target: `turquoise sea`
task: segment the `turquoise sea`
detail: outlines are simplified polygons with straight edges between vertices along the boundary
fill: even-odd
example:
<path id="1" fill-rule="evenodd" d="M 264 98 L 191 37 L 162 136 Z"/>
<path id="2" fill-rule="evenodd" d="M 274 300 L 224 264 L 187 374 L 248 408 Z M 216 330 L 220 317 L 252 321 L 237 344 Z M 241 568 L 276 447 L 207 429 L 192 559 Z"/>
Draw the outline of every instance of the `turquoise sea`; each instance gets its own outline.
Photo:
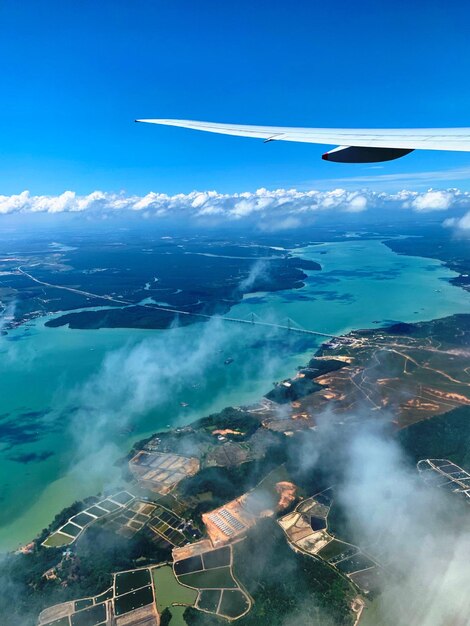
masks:
<path id="1" fill-rule="evenodd" d="M 0 549 L 11 549 L 33 538 L 61 508 L 112 483 L 119 476 L 113 462 L 127 452 L 132 442 L 161 428 L 189 421 L 229 405 L 254 403 L 271 388 L 272 382 L 291 375 L 315 349 L 315 340 L 298 334 L 286 347 L 285 333 L 270 334 L 262 328 L 215 321 L 162 331 L 146 331 L 127 329 L 75 330 L 45 327 L 46 318 L 40 318 L 0 338 L 0 446 Z M 303 289 L 249 295 L 228 314 L 245 319 L 253 312 L 263 320 L 284 323 L 287 316 L 306 328 L 338 334 L 359 328 L 372 327 L 391 321 L 420 321 L 470 311 L 470 294 L 448 282 L 455 274 L 434 260 L 398 255 L 378 240 L 354 240 L 337 243 L 326 243 L 295 250 L 296 255 L 322 263 L 323 271 L 310 273 Z"/>

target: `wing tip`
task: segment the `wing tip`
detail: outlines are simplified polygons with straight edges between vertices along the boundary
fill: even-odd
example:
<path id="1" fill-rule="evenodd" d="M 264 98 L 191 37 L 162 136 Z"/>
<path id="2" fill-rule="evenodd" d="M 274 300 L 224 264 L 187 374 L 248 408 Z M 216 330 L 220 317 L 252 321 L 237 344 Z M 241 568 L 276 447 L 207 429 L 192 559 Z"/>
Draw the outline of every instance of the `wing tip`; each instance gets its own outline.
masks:
<path id="1" fill-rule="evenodd" d="M 135 119 L 134 121 L 137 123 L 145 123 L 164 124 L 168 124 L 168 123 L 173 121 L 174 120 L 160 119 L 146 118 L 144 119 Z"/>

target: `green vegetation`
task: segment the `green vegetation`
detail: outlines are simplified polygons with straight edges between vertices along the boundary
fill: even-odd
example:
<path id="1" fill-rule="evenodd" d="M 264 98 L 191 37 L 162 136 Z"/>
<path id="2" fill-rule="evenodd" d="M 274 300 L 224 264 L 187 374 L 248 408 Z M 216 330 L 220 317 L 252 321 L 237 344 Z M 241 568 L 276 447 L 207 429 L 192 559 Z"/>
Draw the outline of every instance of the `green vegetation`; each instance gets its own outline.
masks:
<path id="1" fill-rule="evenodd" d="M 108 591 L 112 583 L 112 572 L 131 569 L 168 560 L 171 556 L 169 548 L 157 543 L 144 533 L 140 533 L 130 539 L 126 539 L 102 528 L 98 522 L 91 526 L 80 538 L 79 543 L 73 544 L 71 557 L 63 557 L 61 549 L 37 547 L 30 555 L 6 555 L 2 561 L 2 574 L 16 590 L 15 602 L 13 604 L 8 593 L 0 594 L 0 615 L 9 615 L 9 626 L 35 626 L 40 612 L 48 606 L 79 598 L 87 598 Z M 47 581 L 42 575 L 52 567 L 56 568 L 58 579 Z"/>
<path id="2" fill-rule="evenodd" d="M 456 463 L 465 469 L 470 469 L 470 407 L 463 406 L 449 412 L 412 425 L 401 431 L 398 436 L 401 444 L 413 462 L 426 458 L 445 458 Z"/>
<path id="3" fill-rule="evenodd" d="M 401 239 L 393 239 L 384 242 L 389 248 L 398 253 L 431 258 L 438 259 L 445 262 L 448 267 L 461 275 L 450 279 L 451 283 L 461 286 L 466 289 L 469 289 L 470 283 L 470 278 L 468 272 L 470 257 L 468 242 L 466 238 L 459 239 L 455 237 L 448 237 L 444 232 L 428 232 L 425 237 L 409 237 Z"/>
<path id="4" fill-rule="evenodd" d="M 237 276 L 237 285 L 249 275 L 255 259 L 266 254 L 265 246 L 215 245 L 211 242 L 197 243 L 175 238 L 174 242 L 153 246 L 145 252 L 132 242 L 127 242 L 121 252 L 107 250 L 100 239 L 93 241 L 92 245 L 82 245 L 70 252 L 70 275 L 67 282 L 92 293 L 120 293 L 126 284 L 125 292 L 130 301 L 137 303 L 150 294 L 142 288 L 145 282 L 153 282 L 151 267 L 159 267 L 159 289 L 164 289 L 169 306 L 194 312 L 223 315 L 242 298 L 244 291 L 235 287 L 232 277 Z M 69 324 L 71 328 L 166 328 L 175 322 L 175 313 L 138 306 L 130 306 L 123 309 L 115 308 L 66 313 L 48 321 L 46 326 L 55 327 Z M 314 261 L 287 256 L 280 251 L 270 249 L 269 256 L 278 256 L 270 260 L 269 271 L 258 276 L 250 288 L 256 291 L 272 291 L 300 288 L 306 276 L 302 269 L 318 270 L 322 267 Z M 29 298 L 17 298 L 20 303 L 17 318 L 29 311 L 45 310 L 44 297 L 52 300 L 47 311 L 62 311 L 73 310 L 82 305 L 82 298 L 77 302 L 77 296 L 69 291 L 60 290 L 59 295 L 52 287 L 32 285 L 28 290 Z M 48 266 L 44 265 L 41 274 L 43 280 L 53 283 L 55 276 Z M 199 319 L 181 315 L 177 322 L 181 325 L 190 324 Z M 97 267 L 114 267 L 113 272 L 98 274 L 90 270 Z M 208 255 L 196 254 L 188 265 L 186 251 L 212 252 Z M 92 306 L 103 302 L 91 298 L 88 304 Z M 26 258 L 33 258 L 30 251 L 25 251 Z M 199 302 L 194 304 L 194 293 L 198 296 Z M 181 249 L 175 244 L 181 242 Z"/>
<path id="5" fill-rule="evenodd" d="M 152 573 L 153 580 L 158 611 L 161 613 L 168 607 L 175 603 L 193 605 L 196 601 L 198 595 L 196 591 L 187 587 L 180 585 L 174 575 L 172 567 L 169 564 L 164 566 L 153 568 Z"/>
<path id="6" fill-rule="evenodd" d="M 204 469 L 194 476 L 183 480 L 177 488 L 183 499 L 196 503 L 191 512 L 193 519 L 197 519 L 203 513 L 224 504 L 228 501 L 240 496 L 247 491 L 253 488 L 271 471 L 287 460 L 287 453 L 286 447 L 283 439 L 279 439 L 275 446 L 271 446 L 265 457 L 231 467 L 212 467 Z M 212 498 L 206 498 L 209 491 Z"/>
<path id="7" fill-rule="evenodd" d="M 323 388 L 322 386 L 306 377 L 289 381 L 291 386 L 287 387 L 281 384 L 277 384 L 272 390 L 264 396 L 268 399 L 279 404 L 285 404 L 294 401 L 296 401 Z"/>
<path id="8" fill-rule="evenodd" d="M 260 424 L 253 414 L 235 409 L 231 407 L 227 407 L 218 413 L 207 416 L 196 421 L 192 425 L 194 429 L 204 429 L 210 432 L 215 428 L 222 429 L 229 429 L 237 431 L 244 434 L 236 435 L 236 441 L 242 441 L 247 439 L 259 428 Z"/>
<path id="9" fill-rule="evenodd" d="M 350 626 L 354 621 L 350 609 L 350 603 L 356 594 L 352 586 L 325 564 L 312 558 L 294 553 L 288 545 L 283 533 L 274 520 L 267 519 L 261 521 L 251 530 L 246 539 L 235 545 L 234 552 L 235 574 L 253 598 L 254 604 L 250 612 L 236 622 L 238 626 L 258 626 L 263 623 L 272 626 L 282 626 L 288 617 L 294 623 L 305 624 L 317 617 L 317 607 L 338 626 Z M 184 615 L 189 626 L 212 626 L 224 624 L 222 619 L 199 612 L 189 608 Z"/>
<path id="10" fill-rule="evenodd" d="M 318 358 L 314 358 L 309 361 L 308 370 L 302 368 L 300 371 L 307 375 L 310 369 L 310 375 L 317 377 L 339 370 L 346 366 L 346 364 L 344 361 L 333 358 L 322 360 L 316 359 Z"/>
<path id="11" fill-rule="evenodd" d="M 56 532 L 51 535 L 44 541 L 44 545 L 49 548 L 56 548 L 68 545 L 74 541 L 72 537 L 65 535 L 59 532 Z"/>

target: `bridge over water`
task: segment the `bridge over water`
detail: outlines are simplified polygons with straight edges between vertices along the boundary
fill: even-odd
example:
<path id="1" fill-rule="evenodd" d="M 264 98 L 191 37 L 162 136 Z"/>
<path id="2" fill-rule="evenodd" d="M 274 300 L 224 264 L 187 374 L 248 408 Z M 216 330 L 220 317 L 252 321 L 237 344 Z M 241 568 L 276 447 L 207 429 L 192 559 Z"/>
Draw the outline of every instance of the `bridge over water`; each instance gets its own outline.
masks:
<path id="1" fill-rule="evenodd" d="M 219 319 L 227 322 L 260 326 L 269 327 L 275 329 L 283 329 L 288 331 L 318 336 L 327 339 L 339 339 L 339 336 L 332 334 L 304 328 L 290 318 L 286 318 L 279 323 L 263 321 L 257 314 L 252 311 L 246 319 L 227 316 L 211 315 L 180 310 L 170 307 L 166 307 L 150 303 L 137 303 L 127 300 L 107 295 L 96 294 L 76 288 L 59 285 L 43 281 L 37 278 L 20 266 L 16 270 L 23 275 L 36 283 L 52 288 L 60 289 L 72 292 L 88 298 L 96 298 L 110 302 L 114 302 L 126 306 L 138 306 L 149 308 L 179 315 L 184 315 L 206 319 Z"/>
<path id="2" fill-rule="evenodd" d="M 247 318 L 240 318 L 229 316 L 210 315 L 177 310 L 172 308 L 168 308 L 150 305 L 143 305 L 161 310 L 175 313 L 183 315 L 188 315 L 208 319 L 212 319 L 216 318 L 228 322 L 269 327 L 275 329 L 283 329 L 292 332 L 302 333 L 321 337 L 325 339 L 339 339 L 340 337 L 331 333 L 327 333 L 302 327 L 292 319 L 288 317 L 278 323 L 264 321 L 255 313 L 251 312 Z"/>

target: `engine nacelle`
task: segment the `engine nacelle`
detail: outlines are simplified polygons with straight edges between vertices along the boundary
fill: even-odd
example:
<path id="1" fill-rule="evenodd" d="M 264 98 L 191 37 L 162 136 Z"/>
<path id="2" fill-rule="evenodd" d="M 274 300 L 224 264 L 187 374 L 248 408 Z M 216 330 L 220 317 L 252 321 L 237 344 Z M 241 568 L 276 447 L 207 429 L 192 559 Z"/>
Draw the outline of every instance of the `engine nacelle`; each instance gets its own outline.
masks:
<path id="1" fill-rule="evenodd" d="M 373 163 L 393 160 L 406 155 L 413 151 L 412 149 L 407 149 L 372 147 L 340 146 L 322 155 L 322 159 L 333 162 L 348 163 Z"/>

